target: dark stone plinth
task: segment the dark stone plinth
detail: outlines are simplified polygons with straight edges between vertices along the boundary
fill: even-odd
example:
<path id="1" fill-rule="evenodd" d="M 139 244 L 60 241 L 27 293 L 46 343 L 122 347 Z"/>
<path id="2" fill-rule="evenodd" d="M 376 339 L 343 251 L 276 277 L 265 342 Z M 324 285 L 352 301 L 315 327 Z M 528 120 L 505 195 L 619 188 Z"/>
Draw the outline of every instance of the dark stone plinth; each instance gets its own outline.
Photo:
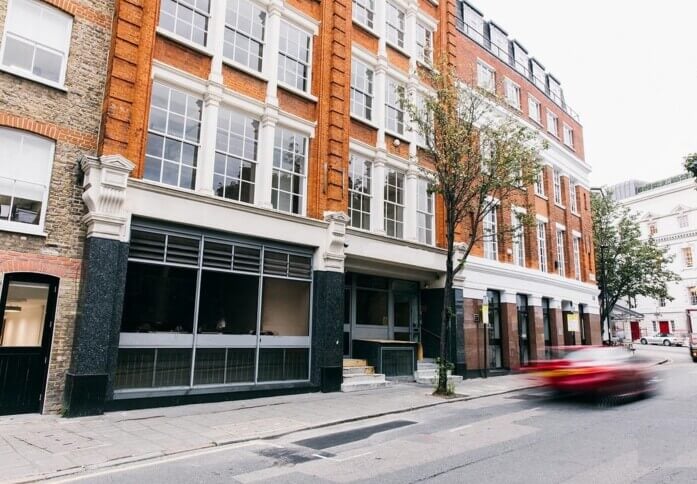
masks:
<path id="1" fill-rule="evenodd" d="M 128 244 L 115 240 L 90 237 L 85 242 L 81 291 L 77 314 L 71 365 L 66 382 L 66 391 L 64 397 L 64 415 L 69 416 L 96 414 L 103 414 L 104 400 L 111 397 L 113 375 L 115 370 L 118 348 L 128 255 Z"/>
<path id="2" fill-rule="evenodd" d="M 314 271 L 312 331 L 312 349 L 311 380 L 314 385 L 321 385 L 321 367 L 342 367 L 343 355 L 344 286 L 344 274 L 340 272 L 320 271 Z"/>

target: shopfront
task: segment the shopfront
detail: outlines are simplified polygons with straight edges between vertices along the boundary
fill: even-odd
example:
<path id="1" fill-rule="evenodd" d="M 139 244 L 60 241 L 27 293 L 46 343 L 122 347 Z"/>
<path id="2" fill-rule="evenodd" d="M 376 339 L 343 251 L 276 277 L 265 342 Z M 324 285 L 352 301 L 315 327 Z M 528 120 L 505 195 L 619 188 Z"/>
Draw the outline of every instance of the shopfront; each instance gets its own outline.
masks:
<path id="1" fill-rule="evenodd" d="M 310 378 L 310 360 L 312 325 L 312 250 L 224 234 L 175 228 L 163 228 L 147 222 L 133 222 L 131 232 L 125 291 L 114 388 L 114 399 L 243 390 L 275 385 L 308 382 Z"/>

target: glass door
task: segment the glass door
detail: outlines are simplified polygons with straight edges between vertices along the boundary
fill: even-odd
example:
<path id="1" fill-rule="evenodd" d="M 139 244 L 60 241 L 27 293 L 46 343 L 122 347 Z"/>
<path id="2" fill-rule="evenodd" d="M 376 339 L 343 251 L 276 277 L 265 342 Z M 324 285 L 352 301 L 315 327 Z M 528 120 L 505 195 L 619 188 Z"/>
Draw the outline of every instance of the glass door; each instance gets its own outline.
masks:
<path id="1" fill-rule="evenodd" d="M 488 364 L 490 369 L 499 369 L 503 367 L 502 333 L 501 322 L 500 299 L 500 292 L 489 290 L 487 293 L 489 313 L 488 338 Z"/>
<path id="2" fill-rule="evenodd" d="M 0 415 L 5 414 L 36 412 L 41 410 L 46 382 L 53 327 L 58 279 L 44 275 L 26 274 L 10 274 L 5 277 L 0 305 L 0 394 Z"/>

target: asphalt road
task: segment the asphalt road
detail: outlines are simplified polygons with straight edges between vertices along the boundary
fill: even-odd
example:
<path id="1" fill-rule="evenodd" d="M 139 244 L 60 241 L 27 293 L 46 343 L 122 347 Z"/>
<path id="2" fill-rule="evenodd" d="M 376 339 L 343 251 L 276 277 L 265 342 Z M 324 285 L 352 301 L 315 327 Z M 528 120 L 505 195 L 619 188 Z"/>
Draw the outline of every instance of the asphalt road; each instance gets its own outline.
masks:
<path id="1" fill-rule="evenodd" d="M 164 483 L 217 482 L 312 483 L 341 482 L 418 483 L 618 483 L 697 482 L 697 364 L 692 363 L 687 349 L 639 346 L 637 351 L 653 358 L 667 357 L 671 362 L 656 368 L 661 381 L 658 395 L 653 398 L 607 407 L 577 401 L 549 399 L 541 390 L 531 390 L 440 406 L 429 409 L 291 435 L 278 439 L 220 448 L 163 460 L 113 469 L 69 479 L 62 482 L 113 483 Z"/>

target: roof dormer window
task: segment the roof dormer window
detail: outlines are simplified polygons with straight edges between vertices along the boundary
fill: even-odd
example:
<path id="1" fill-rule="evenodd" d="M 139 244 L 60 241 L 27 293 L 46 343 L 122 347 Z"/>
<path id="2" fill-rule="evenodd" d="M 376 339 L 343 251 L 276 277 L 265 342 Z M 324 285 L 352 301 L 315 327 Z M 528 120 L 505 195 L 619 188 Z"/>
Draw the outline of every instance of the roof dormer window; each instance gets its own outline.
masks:
<path id="1" fill-rule="evenodd" d="M 491 52 L 502 60 L 507 63 L 509 62 L 508 41 L 506 32 L 496 26 L 493 22 L 489 22 L 489 32 L 490 48 Z"/>
<path id="2" fill-rule="evenodd" d="M 526 77 L 529 77 L 529 60 L 527 51 L 517 42 L 512 42 L 513 50 L 514 66 L 516 70 Z"/>
<path id="3" fill-rule="evenodd" d="M 482 45 L 484 44 L 484 22 L 483 15 L 478 11 L 466 3 L 462 2 L 461 4 L 461 9 L 462 27 L 466 35 Z"/>

